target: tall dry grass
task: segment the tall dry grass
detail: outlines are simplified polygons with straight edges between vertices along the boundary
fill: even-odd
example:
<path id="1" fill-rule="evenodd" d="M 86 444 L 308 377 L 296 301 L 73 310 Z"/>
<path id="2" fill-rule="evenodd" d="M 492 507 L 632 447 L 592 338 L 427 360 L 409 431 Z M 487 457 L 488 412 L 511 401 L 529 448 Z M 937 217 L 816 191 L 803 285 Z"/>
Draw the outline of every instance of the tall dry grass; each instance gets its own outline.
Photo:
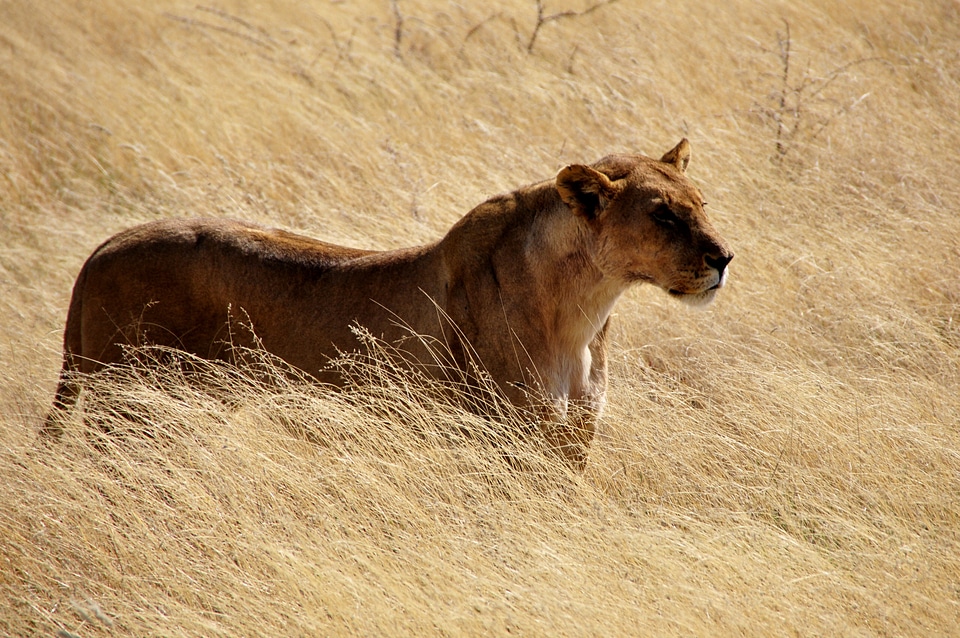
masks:
<path id="1" fill-rule="evenodd" d="M 863 2 L 610 3 L 591 12 L 544 21 L 537 30 L 537 3 L 329 2 L 39 2 L 0 2 L 0 485 L 0 633 L 11 635 L 709 635 L 956 635 L 960 626 L 960 176 L 960 11 L 953 1 Z M 493 427 L 397 378 L 335 395 L 295 379 L 264 385 L 261 373 L 212 366 L 201 385 L 169 368 L 132 368 L 93 380 L 61 443 L 44 446 L 35 438 L 57 380 L 62 326 L 72 281 L 87 254 L 113 232 L 149 219 L 193 215 L 233 216 L 290 228 L 330 241 L 381 248 L 428 242 L 484 198 L 617 150 L 663 153 L 683 135 L 694 143 L 691 175 L 703 188 L 713 221 L 737 251 L 729 287 L 708 312 L 690 312 L 651 288 L 633 289 L 616 307 L 608 412 L 583 476 L 572 476 L 526 441 L 509 440 L 526 469 L 517 472 L 481 433 Z M 573 1 L 542 4 L 542 18 L 593 6 Z"/>

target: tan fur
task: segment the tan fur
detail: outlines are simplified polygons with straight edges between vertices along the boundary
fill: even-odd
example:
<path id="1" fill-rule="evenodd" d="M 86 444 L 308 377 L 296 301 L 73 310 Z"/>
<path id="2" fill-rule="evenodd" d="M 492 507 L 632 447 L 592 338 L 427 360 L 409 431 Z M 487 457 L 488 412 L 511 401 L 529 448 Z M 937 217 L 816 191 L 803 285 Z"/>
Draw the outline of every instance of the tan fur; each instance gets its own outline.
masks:
<path id="1" fill-rule="evenodd" d="M 248 318 L 265 349 L 324 381 L 338 382 L 326 366 L 338 351 L 360 347 L 350 325 L 359 323 L 377 337 L 399 343 L 412 332 L 434 338 L 465 371 L 471 358 L 482 365 L 509 400 L 535 413 L 550 443 L 576 467 L 582 467 L 604 401 L 607 379 L 606 330 L 614 302 L 632 282 L 651 282 L 680 298 L 697 303 L 708 302 L 723 282 L 731 253 L 704 215 L 702 195 L 684 174 L 691 152 L 685 138 L 659 161 L 639 155 L 614 155 L 591 166 L 569 165 L 553 179 L 490 199 L 466 214 L 440 241 L 420 247 L 380 252 L 346 248 L 247 223 L 214 219 L 157 221 L 122 232 L 102 244 L 85 263 L 74 287 L 64 336 L 64 371 L 54 404 L 64 408 L 75 399 L 69 371 L 91 372 L 122 360 L 122 345 L 146 343 L 172 346 L 208 358 L 227 358 L 228 312 Z M 420 341 L 408 338 L 401 347 L 428 371 L 433 357 Z"/>

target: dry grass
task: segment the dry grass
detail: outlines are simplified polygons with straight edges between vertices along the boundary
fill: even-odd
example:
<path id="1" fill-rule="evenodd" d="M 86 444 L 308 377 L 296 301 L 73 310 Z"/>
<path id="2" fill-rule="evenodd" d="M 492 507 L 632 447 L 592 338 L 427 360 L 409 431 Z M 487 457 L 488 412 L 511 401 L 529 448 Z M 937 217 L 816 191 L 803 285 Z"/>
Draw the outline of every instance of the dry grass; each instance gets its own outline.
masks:
<path id="1" fill-rule="evenodd" d="M 955 1 L 847 2 L 611 3 L 587 14 L 542 23 L 530 52 L 538 3 L 330 2 L 51 2 L 0 2 L 0 485 L 0 634 L 15 635 L 581 635 L 956 635 L 960 626 L 960 127 L 960 16 Z M 338 396 L 297 381 L 266 385 L 253 373 L 216 367 L 205 370 L 211 391 L 169 370 L 133 369 L 92 381 L 83 406 L 93 426 L 75 417 L 62 443 L 47 447 L 35 440 L 59 371 L 60 337 L 71 284 L 85 256 L 112 232 L 152 218 L 222 214 L 296 229 L 320 238 L 359 246 L 390 247 L 430 241 L 484 198 L 616 150 L 662 153 L 685 134 L 694 143 L 693 177 L 702 185 L 712 218 L 737 252 L 729 287 L 707 312 L 690 312 L 648 287 L 633 290 L 617 305 L 609 411 L 584 476 L 572 476 L 521 441 L 510 442 L 529 470 L 513 472 L 484 438 L 462 439 L 456 426 L 478 431 L 492 428 L 398 379 Z M 542 16 L 589 9 L 591 2 L 544 3 Z M 117 432 L 98 437 L 96 422 Z"/>

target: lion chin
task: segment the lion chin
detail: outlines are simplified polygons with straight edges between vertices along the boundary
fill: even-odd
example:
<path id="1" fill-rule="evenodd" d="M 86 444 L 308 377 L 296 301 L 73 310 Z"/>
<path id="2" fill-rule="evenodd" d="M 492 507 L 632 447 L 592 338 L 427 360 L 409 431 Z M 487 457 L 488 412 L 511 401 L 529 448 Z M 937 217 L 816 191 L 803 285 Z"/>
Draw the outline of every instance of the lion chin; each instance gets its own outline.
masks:
<path id="1" fill-rule="evenodd" d="M 715 287 L 707 290 L 695 293 L 686 293 L 675 290 L 668 290 L 668 294 L 672 297 L 688 306 L 696 308 L 704 308 L 712 303 L 719 287 Z"/>

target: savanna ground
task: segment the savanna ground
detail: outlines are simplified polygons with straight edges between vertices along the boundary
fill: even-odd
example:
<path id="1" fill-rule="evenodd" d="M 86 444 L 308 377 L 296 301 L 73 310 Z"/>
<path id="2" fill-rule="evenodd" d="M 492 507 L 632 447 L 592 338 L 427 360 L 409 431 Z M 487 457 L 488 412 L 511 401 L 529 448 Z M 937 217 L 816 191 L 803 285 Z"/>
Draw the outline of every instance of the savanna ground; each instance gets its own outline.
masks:
<path id="1" fill-rule="evenodd" d="M 544 2 L 539 20 L 536 1 L 457 2 L 95 1 L 0 1 L 0 634 L 61 636 L 422 635 L 755 635 L 934 636 L 960 633 L 960 133 L 960 6 L 956 1 L 666 2 Z M 207 389 L 166 369 L 141 369 L 91 381 L 83 407 L 57 445 L 36 440 L 60 367 L 61 336 L 71 285 L 85 257 L 113 232 L 150 219 L 202 215 L 250 219 L 354 246 L 388 248 L 431 241 L 483 199 L 619 150 L 659 155 L 685 136 L 694 144 L 690 175 L 702 186 L 713 221 L 737 253 L 728 286 L 708 311 L 690 311 L 651 288 L 633 288 L 616 306 L 608 411 L 584 474 L 577 477 L 519 441 L 528 471 L 513 471 L 485 441 L 459 438 L 457 426 L 482 430 L 491 424 L 439 403 L 396 374 L 338 396 L 293 379 L 271 383 L 243 370 L 211 367 Z M 93 423 L 112 426 L 116 434 L 101 438 Z"/>

